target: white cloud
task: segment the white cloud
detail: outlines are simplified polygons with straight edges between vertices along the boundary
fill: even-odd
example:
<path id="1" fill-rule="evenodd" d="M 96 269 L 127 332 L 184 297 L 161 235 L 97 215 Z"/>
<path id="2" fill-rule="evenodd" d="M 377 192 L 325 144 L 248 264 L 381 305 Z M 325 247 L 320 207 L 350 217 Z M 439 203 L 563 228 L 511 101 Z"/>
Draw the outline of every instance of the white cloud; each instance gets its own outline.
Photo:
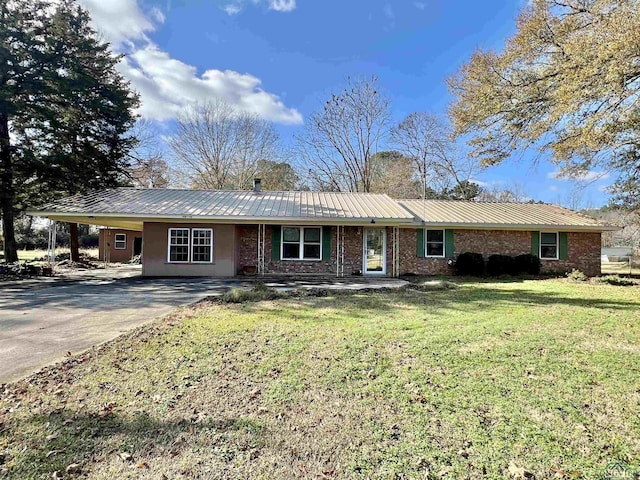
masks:
<path id="1" fill-rule="evenodd" d="M 240 5 L 236 4 L 228 4 L 223 8 L 226 13 L 231 16 L 236 15 L 241 12 L 241 8 Z"/>
<path id="2" fill-rule="evenodd" d="M 593 170 L 591 170 L 584 172 L 579 172 L 575 173 L 558 171 L 549 172 L 547 175 L 548 178 L 562 180 L 572 180 L 585 181 L 587 182 L 607 179 L 611 176 L 609 172 L 605 172 Z"/>
<path id="3" fill-rule="evenodd" d="M 267 0 L 268 9 L 280 12 L 290 12 L 296 9 L 296 0 Z M 234 0 L 231 2 L 226 4 L 221 8 L 230 16 L 236 15 L 242 11 L 244 4 L 248 2 L 249 0 Z M 250 0 L 255 6 L 263 2 L 263 0 Z"/>
<path id="4" fill-rule="evenodd" d="M 118 66 L 120 72 L 140 94 L 141 102 L 139 113 L 145 118 L 162 121 L 174 118 L 189 104 L 216 99 L 222 100 L 238 110 L 254 113 L 267 120 L 285 124 L 302 124 L 302 116 L 297 110 L 286 106 L 277 95 L 263 90 L 261 80 L 255 76 L 230 70 L 208 69 L 201 73 L 193 66 L 171 57 L 169 53 L 161 49 L 149 39 L 148 34 L 154 31 L 165 19 L 163 12 L 156 8 L 143 12 L 135 0 L 81 0 L 83 5 L 90 12 L 95 26 L 114 47 L 116 51 L 127 54 Z"/>
<path id="5" fill-rule="evenodd" d="M 426 6 L 427 5 L 423 2 L 414 2 L 414 6 L 418 9 L 421 10 L 425 10 Z"/>
<path id="6" fill-rule="evenodd" d="M 296 0 L 269 0 L 269 8 L 276 11 L 283 12 L 288 12 L 293 11 L 296 7 Z"/>
<path id="7" fill-rule="evenodd" d="M 156 26 L 152 19 L 157 23 L 164 23 L 164 16 L 159 9 L 154 8 L 145 13 L 140 9 L 135 0 L 79 0 L 80 4 L 90 12 L 93 23 L 98 32 L 102 34 L 105 40 L 111 43 L 118 51 L 125 43 L 140 40 L 146 40 L 146 33 L 155 30 Z"/>

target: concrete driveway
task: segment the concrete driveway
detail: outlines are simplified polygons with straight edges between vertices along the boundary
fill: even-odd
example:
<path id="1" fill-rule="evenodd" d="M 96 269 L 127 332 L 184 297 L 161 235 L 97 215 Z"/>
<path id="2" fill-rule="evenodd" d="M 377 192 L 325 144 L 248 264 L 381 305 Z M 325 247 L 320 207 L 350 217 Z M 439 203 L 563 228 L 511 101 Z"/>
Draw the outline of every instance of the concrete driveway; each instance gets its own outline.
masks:
<path id="1" fill-rule="evenodd" d="M 1 287 L 0 302 L 0 384 L 16 379 L 52 362 L 62 359 L 67 352 L 77 353 L 92 346 L 112 339 L 122 333 L 167 313 L 176 306 L 190 304 L 210 295 L 220 294 L 237 282 L 218 280 L 170 279 L 144 280 L 140 278 L 73 282 L 56 282 L 40 284 L 33 282 Z"/>
<path id="2" fill-rule="evenodd" d="M 11 381 L 26 375 L 48 364 L 62 359 L 68 351 L 75 354 L 97 344 L 110 340 L 127 331 L 165 314 L 177 306 L 191 304 L 208 296 L 219 295 L 233 287 L 250 288 L 254 282 L 207 278 L 144 279 L 139 276 L 139 269 L 131 269 L 128 274 L 119 269 L 113 276 L 110 271 L 79 274 L 78 278 L 66 277 L 63 281 L 47 279 L 0 285 L 0 383 Z M 297 280 L 265 279 L 267 285 L 280 291 L 298 288 L 358 289 L 369 288 L 398 287 L 407 283 L 396 279 L 362 279 Z"/>

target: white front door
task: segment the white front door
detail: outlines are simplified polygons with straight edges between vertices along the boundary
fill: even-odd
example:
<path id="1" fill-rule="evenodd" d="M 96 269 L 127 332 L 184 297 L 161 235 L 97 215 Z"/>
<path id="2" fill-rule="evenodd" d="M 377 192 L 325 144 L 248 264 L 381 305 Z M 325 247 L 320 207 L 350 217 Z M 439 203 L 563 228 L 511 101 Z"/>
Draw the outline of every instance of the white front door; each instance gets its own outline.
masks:
<path id="1" fill-rule="evenodd" d="M 363 262 L 365 275 L 378 274 L 386 275 L 386 228 L 364 228 L 364 233 Z"/>

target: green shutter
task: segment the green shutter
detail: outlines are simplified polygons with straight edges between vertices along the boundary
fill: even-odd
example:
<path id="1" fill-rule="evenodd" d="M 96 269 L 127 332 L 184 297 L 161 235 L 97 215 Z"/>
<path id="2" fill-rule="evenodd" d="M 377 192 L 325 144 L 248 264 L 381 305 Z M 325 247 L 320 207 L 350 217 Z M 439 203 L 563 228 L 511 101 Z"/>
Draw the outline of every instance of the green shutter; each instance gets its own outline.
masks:
<path id="1" fill-rule="evenodd" d="M 454 230 L 449 229 L 445 229 L 445 257 L 453 257 L 454 255 Z"/>
<path id="2" fill-rule="evenodd" d="M 568 258 L 568 237 L 567 232 L 559 232 L 559 259 L 562 260 L 567 260 Z"/>
<path id="3" fill-rule="evenodd" d="M 280 259 L 281 235 L 281 226 L 272 226 L 272 260 L 277 261 L 281 260 Z"/>
<path id="4" fill-rule="evenodd" d="M 536 231 L 532 231 L 531 234 L 531 254 L 537 257 L 539 257 L 540 253 L 540 232 Z"/>
<path id="5" fill-rule="evenodd" d="M 416 253 L 418 258 L 425 258 L 425 229 L 421 228 L 417 230 L 417 242 Z"/>
<path id="6" fill-rule="evenodd" d="M 332 227 L 322 227 L 322 251 L 323 249 L 322 257 L 323 261 L 329 261 L 331 257 L 331 245 Z"/>

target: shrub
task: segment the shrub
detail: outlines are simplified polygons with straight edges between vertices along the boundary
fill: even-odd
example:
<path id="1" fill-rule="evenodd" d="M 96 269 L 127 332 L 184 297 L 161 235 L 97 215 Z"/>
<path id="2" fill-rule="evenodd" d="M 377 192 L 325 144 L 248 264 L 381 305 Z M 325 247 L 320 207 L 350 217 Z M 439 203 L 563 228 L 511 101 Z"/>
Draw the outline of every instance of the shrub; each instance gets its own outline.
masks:
<path id="1" fill-rule="evenodd" d="M 487 274 L 491 276 L 510 275 L 515 275 L 519 273 L 515 268 L 515 261 L 513 257 L 506 255 L 500 255 L 496 254 L 490 256 L 486 266 Z"/>
<path id="2" fill-rule="evenodd" d="M 263 284 L 259 283 L 253 289 L 249 290 L 238 288 L 233 288 L 220 297 L 223 303 L 234 303 L 255 302 L 267 300 L 274 300 L 285 296 L 281 293 L 269 288 Z"/>
<path id="3" fill-rule="evenodd" d="M 610 285 L 619 286 L 630 286 L 639 285 L 634 280 L 627 278 L 621 277 L 617 275 L 608 275 L 606 276 L 600 277 L 599 282 L 602 283 L 606 283 Z"/>
<path id="4" fill-rule="evenodd" d="M 540 259 L 535 255 L 527 254 L 523 254 L 515 257 L 514 262 L 514 268 L 517 274 L 521 274 L 540 275 L 541 265 Z"/>
<path id="5" fill-rule="evenodd" d="M 482 255 L 478 253 L 465 252 L 458 255 L 455 267 L 458 275 L 477 276 L 482 276 L 484 273 L 484 259 Z"/>
<path id="6" fill-rule="evenodd" d="M 578 282 L 583 282 L 587 280 L 588 278 L 583 272 L 579 270 L 574 268 L 574 269 L 566 274 L 569 279 Z"/>

